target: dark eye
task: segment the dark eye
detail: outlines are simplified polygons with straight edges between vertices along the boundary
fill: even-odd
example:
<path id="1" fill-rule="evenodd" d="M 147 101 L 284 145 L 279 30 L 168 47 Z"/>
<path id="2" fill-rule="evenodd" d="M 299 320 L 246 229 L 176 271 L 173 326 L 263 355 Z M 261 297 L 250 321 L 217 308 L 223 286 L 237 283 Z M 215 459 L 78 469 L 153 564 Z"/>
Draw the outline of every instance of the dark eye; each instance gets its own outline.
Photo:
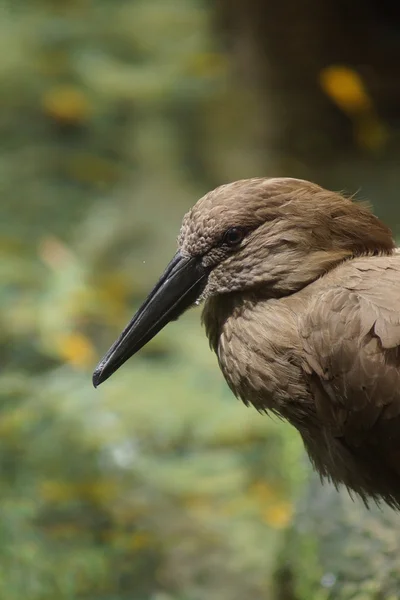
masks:
<path id="1" fill-rule="evenodd" d="M 245 231 L 242 228 L 238 227 L 232 227 L 225 232 L 223 239 L 223 243 L 224 243 L 230 246 L 235 246 L 239 244 L 243 239 L 245 235 Z"/>

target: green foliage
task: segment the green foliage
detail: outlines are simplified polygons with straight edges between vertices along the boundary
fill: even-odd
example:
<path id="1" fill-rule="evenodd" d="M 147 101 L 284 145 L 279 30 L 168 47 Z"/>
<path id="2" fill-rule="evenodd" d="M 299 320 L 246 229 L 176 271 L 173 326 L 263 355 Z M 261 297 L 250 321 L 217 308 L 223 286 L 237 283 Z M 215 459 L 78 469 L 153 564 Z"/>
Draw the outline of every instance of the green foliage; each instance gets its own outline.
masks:
<path id="1" fill-rule="evenodd" d="M 1 214 L 0 241 L 1 362 L 0 387 L 0 597 L 9 599 L 178 600 L 267 598 L 275 549 L 280 532 L 290 519 L 292 490 L 299 482 L 299 441 L 288 429 L 244 407 L 230 395 L 199 325 L 198 310 L 172 325 L 97 392 L 91 387 L 91 370 L 130 316 L 174 248 L 174 238 L 183 212 L 215 177 L 222 162 L 208 152 L 203 131 L 223 119 L 227 62 L 209 38 L 210 16 L 203 2 L 178 0 L 167 2 L 126 1 L 90 3 L 83 0 L 36 1 L 31 3 L 2 2 L 0 80 L 2 91 L 0 157 Z"/>
<path id="2" fill-rule="evenodd" d="M 276 597 L 280 600 L 307 600 L 311 598 L 319 600 L 376 600 L 397 598 L 400 584 L 398 525 L 398 513 L 386 506 L 378 507 L 372 504 L 368 509 L 357 501 L 353 501 L 344 489 L 338 494 L 333 487 L 320 485 L 319 479 L 315 474 L 309 483 L 308 493 L 297 506 L 292 523 L 285 535 L 284 543 L 277 562 L 278 568 L 276 575 Z"/>

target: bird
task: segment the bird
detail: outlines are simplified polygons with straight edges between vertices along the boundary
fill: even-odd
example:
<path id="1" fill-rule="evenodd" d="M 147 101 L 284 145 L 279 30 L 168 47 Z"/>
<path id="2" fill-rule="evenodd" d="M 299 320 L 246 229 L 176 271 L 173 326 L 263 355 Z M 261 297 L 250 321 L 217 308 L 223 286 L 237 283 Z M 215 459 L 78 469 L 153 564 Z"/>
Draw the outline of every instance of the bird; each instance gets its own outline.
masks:
<path id="1" fill-rule="evenodd" d="M 198 200 L 184 217 L 179 235 L 177 252 L 136 314 L 96 368 L 92 378 L 95 387 L 106 380 L 165 326 L 196 304 L 203 304 L 202 320 L 211 348 L 215 353 L 222 373 L 233 394 L 246 405 L 289 422 L 299 432 L 311 462 L 323 482 L 327 479 L 337 487 L 345 486 L 352 497 L 357 496 L 367 505 L 383 503 L 400 510 L 400 254 L 390 228 L 374 215 L 369 205 L 341 192 L 330 191 L 312 182 L 289 177 L 266 177 L 239 180 L 219 186 Z"/>

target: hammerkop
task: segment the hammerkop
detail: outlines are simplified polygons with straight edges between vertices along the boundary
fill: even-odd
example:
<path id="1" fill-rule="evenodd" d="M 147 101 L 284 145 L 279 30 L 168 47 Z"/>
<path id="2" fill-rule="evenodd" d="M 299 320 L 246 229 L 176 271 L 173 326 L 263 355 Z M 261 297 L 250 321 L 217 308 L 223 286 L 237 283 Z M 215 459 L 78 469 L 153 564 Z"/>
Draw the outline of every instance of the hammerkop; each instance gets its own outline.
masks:
<path id="1" fill-rule="evenodd" d="M 205 301 L 202 319 L 210 342 L 229 387 L 239 399 L 261 411 L 274 413 L 290 422 L 299 431 L 312 463 L 320 475 L 357 493 L 367 503 L 369 498 L 400 508 L 400 256 L 389 229 L 365 206 L 310 182 L 292 178 L 253 178 L 221 186 L 202 197 L 184 218 L 178 241 L 178 250 L 149 296 L 98 366 L 93 377 L 95 387 L 108 378 L 170 321 L 176 319 L 189 307 L 200 300 Z"/>

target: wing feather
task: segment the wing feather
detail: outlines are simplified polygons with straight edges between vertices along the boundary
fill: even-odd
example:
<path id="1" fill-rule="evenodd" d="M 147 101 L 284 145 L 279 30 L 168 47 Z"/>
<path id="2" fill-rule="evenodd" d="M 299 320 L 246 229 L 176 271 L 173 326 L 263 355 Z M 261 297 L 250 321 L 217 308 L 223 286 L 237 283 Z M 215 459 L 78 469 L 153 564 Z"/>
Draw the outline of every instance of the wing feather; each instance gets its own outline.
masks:
<path id="1" fill-rule="evenodd" d="M 393 503 L 400 503 L 400 255 L 390 257 L 358 259 L 345 264 L 324 278 L 324 283 L 311 302 L 300 324 L 300 330 L 305 356 L 304 369 L 309 375 L 319 421 L 330 437 L 340 440 L 360 462 L 360 493 L 373 493 L 369 487 L 374 476 L 380 480 L 380 494 Z"/>

